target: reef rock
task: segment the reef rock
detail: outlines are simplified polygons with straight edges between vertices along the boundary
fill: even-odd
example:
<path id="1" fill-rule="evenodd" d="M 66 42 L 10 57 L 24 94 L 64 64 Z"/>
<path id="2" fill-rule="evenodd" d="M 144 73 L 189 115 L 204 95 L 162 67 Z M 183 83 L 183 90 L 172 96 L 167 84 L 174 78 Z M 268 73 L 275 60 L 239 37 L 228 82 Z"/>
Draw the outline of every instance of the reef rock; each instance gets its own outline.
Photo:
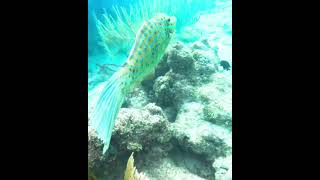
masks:
<path id="1" fill-rule="evenodd" d="M 201 103 L 191 102 L 184 104 L 178 113 L 176 121 L 172 124 L 173 126 L 172 130 L 175 138 L 182 149 L 186 151 L 192 152 L 199 155 L 203 155 L 209 162 L 219 157 L 224 156 L 231 150 L 231 132 L 221 127 L 204 120 L 203 109 L 204 107 Z"/>
<path id="2" fill-rule="evenodd" d="M 230 154 L 229 156 L 223 157 L 221 157 L 215 160 L 215 163 L 214 161 L 213 166 L 215 170 L 215 179 L 218 180 L 232 180 L 232 158 Z"/>
<path id="3" fill-rule="evenodd" d="M 130 93 L 128 95 L 125 99 L 125 101 L 122 107 L 137 108 L 142 108 L 146 106 L 150 101 L 147 92 L 142 88 L 136 88 Z"/>
<path id="4" fill-rule="evenodd" d="M 199 95 L 199 99 L 204 105 L 204 119 L 215 124 L 226 127 L 226 128 L 231 129 L 232 125 L 232 77 L 230 71 L 226 71 L 223 73 L 215 73 L 211 78 L 211 82 L 207 84 L 200 86 L 197 90 L 197 94 Z"/>
<path id="5" fill-rule="evenodd" d="M 135 108 L 121 108 L 118 116 L 115 122 L 115 126 L 113 129 L 111 141 L 110 146 L 106 154 L 106 155 L 110 161 L 110 156 L 108 155 L 115 154 L 121 152 L 143 151 L 154 150 L 160 147 L 160 148 L 165 149 L 170 148 L 170 142 L 172 135 L 169 129 L 169 122 L 161 108 L 157 106 L 153 103 L 150 103 L 141 109 Z M 103 144 L 101 140 L 97 136 L 94 130 L 89 126 L 88 129 L 89 136 L 88 147 L 89 153 L 89 157 L 91 164 L 97 164 L 94 162 L 104 159 L 102 154 Z"/>
<path id="6" fill-rule="evenodd" d="M 172 45 L 169 49 L 164 59 L 163 63 L 167 62 L 168 66 L 161 65 L 161 67 L 169 67 L 170 71 L 174 73 L 180 74 L 192 79 L 193 78 L 198 77 L 197 81 L 202 81 L 202 79 L 207 79 L 205 78 L 218 70 L 218 66 L 220 59 L 218 56 L 218 50 L 211 49 L 210 45 L 208 44 L 207 40 L 203 39 L 203 40 L 195 42 L 188 46 L 185 45 L 179 41 Z"/>
<path id="7" fill-rule="evenodd" d="M 207 178 L 203 178 L 191 172 L 185 167 L 177 165 L 177 164 L 172 158 L 166 157 L 164 158 L 163 158 L 148 164 L 140 167 L 139 169 L 145 173 L 147 177 L 151 180 L 161 180 L 159 179 L 168 180 L 176 180 L 177 178 L 182 180 L 208 180 Z"/>
<path id="8" fill-rule="evenodd" d="M 218 68 L 217 65 L 219 60 L 215 52 L 211 50 L 205 40 L 201 40 L 203 41 L 198 41 L 189 47 L 178 41 L 178 42 L 170 46 L 170 47 L 160 64 L 156 70 L 157 77 L 154 81 L 153 89 L 154 95 L 154 101 L 159 105 L 164 108 L 173 107 L 177 109 L 185 102 L 191 101 L 195 99 L 196 95 L 196 87 L 202 84 L 209 82 L 213 73 L 217 72 Z"/>
<path id="9" fill-rule="evenodd" d="M 174 73 L 185 74 L 191 73 L 189 72 L 192 71 L 194 67 L 194 62 L 195 60 L 192 55 L 190 51 L 190 49 L 186 48 L 179 49 L 175 48 L 178 46 L 174 46 L 169 52 L 168 50 L 168 57 L 167 61 L 168 65 Z"/>
<path id="10" fill-rule="evenodd" d="M 95 174 L 99 177 L 103 176 L 103 174 L 111 172 L 109 168 L 112 168 L 119 159 L 121 155 L 136 152 L 143 151 L 155 156 L 161 156 L 166 154 L 172 147 L 170 141 L 172 137 L 172 133 L 169 129 L 169 122 L 166 118 L 161 108 L 152 103 L 150 103 L 142 109 L 132 108 L 121 108 L 113 130 L 113 134 L 111 139 L 111 143 L 109 148 L 105 155 L 102 154 L 103 145 L 102 141 L 98 139 L 94 131 L 89 126 L 89 137 L 88 146 L 89 156 L 88 154 L 89 167 L 95 170 Z M 113 174 L 122 174 L 121 169 L 118 173 Z"/>
<path id="11" fill-rule="evenodd" d="M 173 101 L 172 102 L 173 97 L 174 99 L 175 93 L 172 87 L 173 82 L 172 81 L 170 76 L 161 76 L 156 79 L 154 84 L 153 87 L 156 103 L 164 107 L 172 105 Z"/>
<path id="12" fill-rule="evenodd" d="M 114 157 L 111 157 L 107 155 L 102 155 L 103 146 L 103 142 L 97 136 L 97 135 L 94 130 L 89 127 L 88 130 L 88 167 L 96 177 L 100 177 L 104 175 L 103 174 L 106 168 L 106 166 L 110 161 L 114 160 Z"/>
<path id="13" fill-rule="evenodd" d="M 150 150 L 156 146 L 163 145 L 165 149 L 172 136 L 171 132 L 169 130 L 169 122 L 166 118 L 161 108 L 155 105 L 154 103 L 150 103 L 142 109 L 128 108 L 122 108 L 116 121 L 115 126 L 112 137 L 112 142 L 118 150 L 123 151 L 133 151 Z"/>

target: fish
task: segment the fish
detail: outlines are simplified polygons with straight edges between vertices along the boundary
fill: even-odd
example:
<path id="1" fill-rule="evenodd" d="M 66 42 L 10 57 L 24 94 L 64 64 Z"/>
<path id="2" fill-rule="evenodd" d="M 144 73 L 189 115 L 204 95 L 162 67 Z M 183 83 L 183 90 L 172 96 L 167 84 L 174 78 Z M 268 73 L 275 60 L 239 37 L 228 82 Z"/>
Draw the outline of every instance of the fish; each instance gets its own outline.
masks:
<path id="1" fill-rule="evenodd" d="M 224 68 L 223 69 L 228 71 L 228 69 L 229 71 L 231 67 L 229 62 L 225 60 L 221 60 L 223 61 L 220 61 L 220 65 Z"/>
<path id="2" fill-rule="evenodd" d="M 155 16 L 148 20 L 144 21 L 140 28 L 136 34 L 135 41 L 126 61 L 107 81 L 101 83 L 87 95 L 91 104 L 89 111 L 89 126 L 94 129 L 98 137 L 102 140 L 104 145 L 103 150 L 103 155 L 109 147 L 113 128 L 120 109 L 126 95 L 129 93 L 147 77 L 154 72 L 155 69 L 161 60 L 176 30 L 176 18 L 173 16 L 169 16 L 163 13 L 157 13 Z"/>

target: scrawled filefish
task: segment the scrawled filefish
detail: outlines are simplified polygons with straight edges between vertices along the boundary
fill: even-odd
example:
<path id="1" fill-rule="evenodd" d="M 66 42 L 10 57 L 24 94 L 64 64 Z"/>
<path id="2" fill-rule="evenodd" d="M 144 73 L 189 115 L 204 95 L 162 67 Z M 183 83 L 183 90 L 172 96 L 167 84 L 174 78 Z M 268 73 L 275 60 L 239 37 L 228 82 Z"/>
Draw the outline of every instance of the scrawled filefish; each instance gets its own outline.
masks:
<path id="1" fill-rule="evenodd" d="M 116 72 L 107 81 L 102 83 L 93 90 L 89 95 L 89 100 L 91 95 L 98 97 L 90 103 L 93 103 L 89 116 L 89 124 L 96 132 L 98 136 L 104 143 L 103 154 L 108 149 L 115 121 L 117 117 L 118 113 L 126 95 L 139 83 L 147 76 L 153 72 L 163 56 L 173 34 L 176 28 L 176 18 L 160 13 L 149 20 L 144 22 L 143 24 L 136 34 L 135 42 L 127 59 L 123 66 Z"/>

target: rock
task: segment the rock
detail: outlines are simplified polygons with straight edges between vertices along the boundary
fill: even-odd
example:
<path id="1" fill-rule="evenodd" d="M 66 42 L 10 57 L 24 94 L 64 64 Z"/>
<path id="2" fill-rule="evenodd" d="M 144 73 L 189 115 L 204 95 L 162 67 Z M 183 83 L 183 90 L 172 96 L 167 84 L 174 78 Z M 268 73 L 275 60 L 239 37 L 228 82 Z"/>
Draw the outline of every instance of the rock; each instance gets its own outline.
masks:
<path id="1" fill-rule="evenodd" d="M 188 80 L 189 82 L 204 83 L 208 82 L 208 80 L 213 73 L 217 72 L 219 68 L 220 60 L 218 56 L 218 51 L 213 51 L 208 44 L 207 40 L 203 40 L 201 41 L 197 41 L 189 46 L 185 46 L 180 41 L 170 47 L 164 59 L 166 59 L 161 62 L 161 66 L 159 67 L 158 74 L 164 75 L 165 70 L 167 72 L 166 75 L 168 75 L 168 73 L 173 76 L 177 76 L 179 75 L 183 78 L 174 78 L 174 81 L 178 81 L 182 79 Z"/>
<path id="2" fill-rule="evenodd" d="M 182 167 L 176 164 L 171 158 L 167 157 L 159 159 L 159 160 L 148 163 L 142 162 L 140 166 L 136 166 L 143 172 L 144 172 L 147 177 L 151 180 L 157 180 L 161 179 L 170 180 L 174 180 L 178 178 L 180 179 L 187 180 L 206 180 L 206 179 L 199 176 L 190 172 L 186 167 Z"/>
<path id="3" fill-rule="evenodd" d="M 174 45 L 171 46 L 177 50 L 180 50 L 184 48 L 184 45 L 181 41 L 177 41 Z"/>
<path id="4" fill-rule="evenodd" d="M 94 174 L 98 177 L 114 177 L 111 179 L 119 179 L 123 173 L 122 167 L 124 167 L 127 159 L 123 158 L 132 152 L 145 152 L 149 153 L 149 157 L 155 156 L 158 157 L 165 156 L 172 147 L 170 141 L 172 137 L 172 133 L 169 129 L 169 123 L 164 114 L 161 108 L 152 103 L 150 103 L 142 109 L 132 108 L 121 108 L 113 130 L 110 146 L 105 155 L 102 154 L 103 146 L 102 140 L 98 139 L 93 129 L 89 125 L 88 158 L 89 167 L 94 170 Z M 115 177 L 111 176 L 113 175 L 118 175 Z"/>
<path id="5" fill-rule="evenodd" d="M 206 47 L 210 48 L 211 47 L 209 41 L 209 39 L 207 38 L 203 38 L 200 40 Z"/>
<path id="6" fill-rule="evenodd" d="M 196 92 L 195 88 L 192 84 L 192 83 L 187 80 L 181 80 L 179 81 L 175 81 L 174 85 L 173 83 L 174 97 L 173 101 L 175 109 L 180 109 L 180 108 L 185 102 L 189 102 L 194 100 L 196 97 L 195 91 Z"/>
<path id="7" fill-rule="evenodd" d="M 232 124 L 232 95 L 231 72 L 225 72 L 223 73 L 218 73 L 214 74 L 211 78 L 211 82 L 207 84 L 202 85 L 197 89 L 197 93 L 201 101 L 205 105 L 203 110 L 204 114 L 204 119 L 218 125 L 223 126 L 231 130 Z"/>
<path id="8" fill-rule="evenodd" d="M 163 76 L 170 70 L 170 66 L 169 68 L 167 61 L 168 56 L 168 52 L 166 53 L 165 54 L 162 59 L 158 65 L 155 70 L 155 78 L 160 77 L 158 76 Z"/>
<path id="9" fill-rule="evenodd" d="M 201 177 L 209 180 L 214 179 L 214 168 L 212 167 L 212 163 L 208 161 L 205 161 L 203 157 L 200 155 L 195 154 L 191 152 L 187 152 L 182 150 L 181 149 L 176 147 L 170 152 L 169 156 L 179 167 L 183 167 L 193 174 L 195 174 Z"/>
<path id="10" fill-rule="evenodd" d="M 149 102 L 150 101 L 146 92 L 141 88 L 136 88 L 133 92 L 129 93 L 125 100 L 125 101 L 122 107 L 142 108 L 142 107 L 146 106 Z"/>
<path id="11" fill-rule="evenodd" d="M 107 164 L 114 161 L 115 159 L 115 155 L 113 154 L 112 156 L 112 147 L 110 147 L 109 152 L 107 152 L 104 156 L 102 153 L 103 148 L 103 144 L 102 140 L 99 139 L 94 131 L 89 126 L 88 131 L 88 168 L 91 169 L 93 174 L 97 177 L 103 177 L 104 173 L 104 172 L 107 168 Z"/>
<path id="12" fill-rule="evenodd" d="M 198 41 L 197 41 L 193 43 L 192 42 L 191 49 L 194 50 L 209 50 L 210 44 L 209 46 L 208 41 L 202 40 Z M 204 44 L 205 43 L 207 44 Z"/>
<path id="13" fill-rule="evenodd" d="M 190 102 L 183 105 L 178 113 L 176 120 L 172 125 L 172 129 L 174 137 L 177 141 L 181 148 L 187 151 L 192 152 L 199 155 L 203 155 L 209 162 L 220 156 L 225 156 L 227 152 L 231 150 L 231 133 L 225 129 L 209 122 L 203 120 L 203 105 L 199 103 L 194 102 Z"/>
<path id="14" fill-rule="evenodd" d="M 94 131 L 90 130 L 89 129 L 88 136 L 88 163 L 90 167 L 90 168 L 94 167 L 100 167 L 99 163 L 103 161 L 104 160 L 104 156 L 101 156 L 101 152 L 103 147 L 103 143 L 102 140 L 98 139 L 98 138 Z M 93 168 L 94 169 L 96 168 Z"/>
<path id="15" fill-rule="evenodd" d="M 142 109 L 128 108 L 123 108 L 121 109 L 115 124 L 115 129 L 114 127 L 111 143 L 120 151 L 140 151 L 142 150 L 147 151 L 151 149 L 155 146 L 162 145 L 166 146 L 166 145 L 170 140 L 172 136 L 171 132 L 169 130 L 169 123 L 164 114 L 161 108 L 152 103 Z"/>
<path id="16" fill-rule="evenodd" d="M 164 113 L 169 121 L 170 122 L 174 122 L 176 118 L 177 114 L 177 109 L 175 107 L 171 106 L 169 107 L 168 107 L 164 109 Z"/>
<path id="17" fill-rule="evenodd" d="M 201 42 L 195 42 L 193 46 L 191 47 L 184 46 L 181 42 L 177 42 L 177 43 L 171 46 L 168 51 L 164 61 L 162 63 L 162 67 L 169 67 L 169 70 L 166 69 L 167 72 L 162 76 L 157 77 L 153 86 L 153 89 L 156 103 L 164 108 L 172 106 L 177 109 L 185 102 L 191 101 L 195 98 L 196 94 L 196 87 L 211 80 L 211 75 L 217 71 L 216 63 L 218 60 L 217 55 L 204 44 Z M 193 50 L 192 47 L 201 45 L 200 49 Z M 163 74 L 164 71 L 160 67 L 158 71 L 162 73 L 157 74 Z"/>
<path id="18" fill-rule="evenodd" d="M 168 53 L 167 63 L 170 68 L 174 73 L 187 74 L 194 69 L 194 62 L 195 61 L 189 49 L 187 48 L 183 48 L 180 50 L 178 50 L 174 48 L 172 48 Z"/>
<path id="19" fill-rule="evenodd" d="M 229 128 L 233 127 L 232 126 L 232 121 L 231 112 L 227 112 L 222 109 L 221 106 L 213 103 L 210 103 L 209 105 L 204 108 L 204 112 L 205 120 L 212 122 L 215 124 L 219 125 Z"/>
<path id="20" fill-rule="evenodd" d="M 229 156 L 223 157 L 221 157 L 215 160 L 212 166 L 213 166 L 216 172 L 215 175 L 215 179 L 218 180 L 232 180 L 232 158 L 230 154 Z"/>
<path id="21" fill-rule="evenodd" d="M 156 103 L 163 107 L 171 106 L 173 102 L 172 100 L 174 97 L 174 91 L 172 88 L 172 84 L 171 77 L 169 76 L 161 76 L 156 79 L 154 84 L 153 87 Z"/>
<path id="22" fill-rule="evenodd" d="M 209 82 L 210 78 L 212 74 L 218 71 L 219 60 L 213 51 L 194 50 L 193 52 L 193 56 L 196 61 L 195 62 L 195 72 L 194 77 L 198 79 L 196 80 L 205 83 Z"/>

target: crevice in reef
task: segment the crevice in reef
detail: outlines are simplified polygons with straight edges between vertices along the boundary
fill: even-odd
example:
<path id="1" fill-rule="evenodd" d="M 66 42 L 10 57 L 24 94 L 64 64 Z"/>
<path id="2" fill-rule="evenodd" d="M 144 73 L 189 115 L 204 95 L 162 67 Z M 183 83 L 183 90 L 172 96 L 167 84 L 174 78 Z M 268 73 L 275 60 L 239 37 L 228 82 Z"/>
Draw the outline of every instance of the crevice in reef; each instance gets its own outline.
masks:
<path id="1" fill-rule="evenodd" d="M 178 146 L 174 146 L 174 147 L 169 153 L 168 157 L 170 157 L 175 163 L 178 167 L 181 167 L 188 170 L 190 173 L 198 175 L 200 177 L 204 178 L 208 180 L 214 180 L 214 176 L 215 172 L 213 167 L 212 166 L 212 162 L 206 161 L 205 157 L 201 155 L 193 154 L 195 153 L 185 151 Z"/>

